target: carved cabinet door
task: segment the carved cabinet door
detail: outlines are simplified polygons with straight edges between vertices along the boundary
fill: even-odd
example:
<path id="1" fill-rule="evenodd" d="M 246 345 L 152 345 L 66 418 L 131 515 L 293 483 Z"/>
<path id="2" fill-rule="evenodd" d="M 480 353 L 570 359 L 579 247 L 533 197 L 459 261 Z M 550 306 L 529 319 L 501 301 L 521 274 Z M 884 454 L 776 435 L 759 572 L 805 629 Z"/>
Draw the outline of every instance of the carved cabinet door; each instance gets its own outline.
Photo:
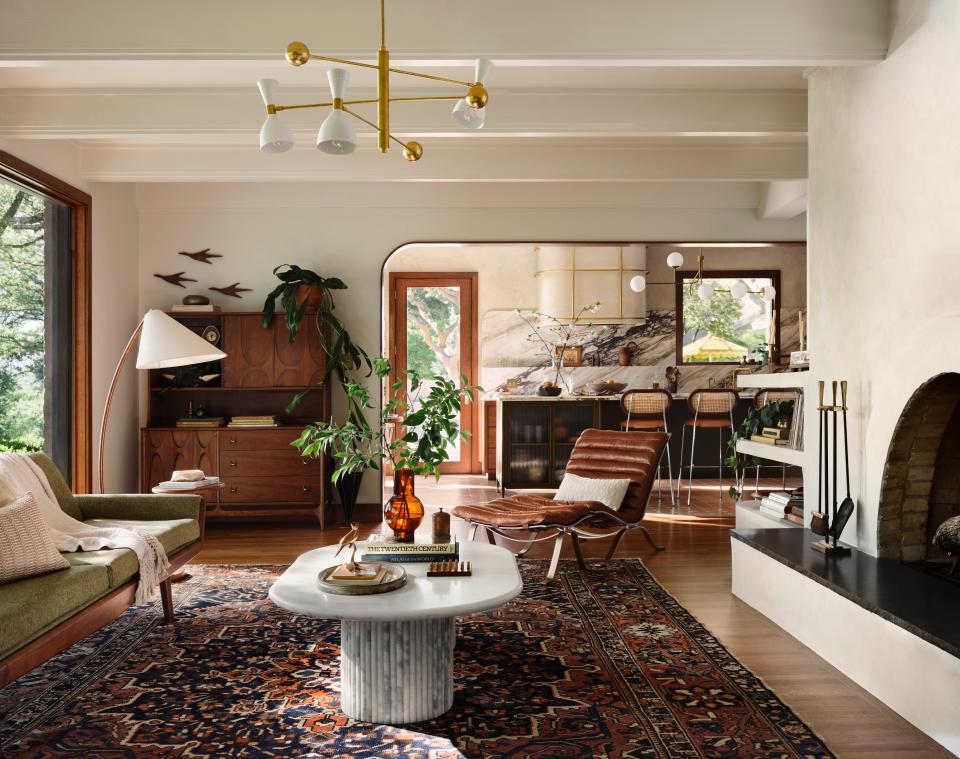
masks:
<path id="1" fill-rule="evenodd" d="M 223 340 L 224 350 L 228 355 L 223 361 L 223 387 L 270 387 L 274 385 L 275 334 L 277 323 L 265 330 L 261 325 L 261 317 L 255 314 L 224 315 Z"/>
<path id="2" fill-rule="evenodd" d="M 301 324 L 294 343 L 290 342 L 288 328 L 278 319 L 275 323 L 274 337 L 275 341 L 275 369 L 274 384 L 279 387 L 305 387 L 321 381 L 325 370 L 325 353 L 321 345 L 316 325 L 316 315 L 307 313 Z"/>
<path id="3" fill-rule="evenodd" d="M 207 475 L 218 475 L 218 448 L 216 431 L 188 429 L 148 429 L 143 431 L 141 479 L 142 491 L 146 492 L 159 483 L 170 479 L 173 471 L 184 469 L 202 469 Z"/>

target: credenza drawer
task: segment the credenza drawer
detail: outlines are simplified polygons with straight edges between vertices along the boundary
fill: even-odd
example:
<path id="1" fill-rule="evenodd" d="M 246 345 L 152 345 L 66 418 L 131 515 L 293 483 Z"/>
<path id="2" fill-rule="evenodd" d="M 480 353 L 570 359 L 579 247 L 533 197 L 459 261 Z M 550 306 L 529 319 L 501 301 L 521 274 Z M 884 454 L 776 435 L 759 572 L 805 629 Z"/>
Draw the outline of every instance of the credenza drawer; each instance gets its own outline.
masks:
<path id="1" fill-rule="evenodd" d="M 233 451 L 289 450 L 296 453 L 296 449 L 291 446 L 292 441 L 296 440 L 303 431 L 299 428 L 281 428 L 277 429 L 245 430 L 225 429 L 219 430 L 219 449 L 222 454 Z"/>
<path id="2" fill-rule="evenodd" d="M 302 477 L 281 479 L 272 476 L 254 477 L 236 477 L 227 476 L 222 478 L 225 486 L 220 492 L 220 503 L 320 503 L 323 492 L 323 478 L 319 476 Z"/>
<path id="3" fill-rule="evenodd" d="M 222 477 L 241 477 L 264 476 L 284 477 L 304 475 L 321 475 L 321 460 L 302 457 L 296 449 L 291 448 L 287 450 L 233 451 L 225 451 L 221 453 L 219 468 Z"/>

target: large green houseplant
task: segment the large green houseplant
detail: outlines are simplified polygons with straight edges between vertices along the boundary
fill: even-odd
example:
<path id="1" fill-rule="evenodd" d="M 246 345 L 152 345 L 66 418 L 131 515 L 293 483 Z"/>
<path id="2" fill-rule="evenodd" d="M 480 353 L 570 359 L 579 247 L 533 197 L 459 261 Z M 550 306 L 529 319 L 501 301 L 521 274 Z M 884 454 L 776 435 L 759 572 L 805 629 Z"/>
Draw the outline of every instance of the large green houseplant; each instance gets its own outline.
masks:
<path id="1" fill-rule="evenodd" d="M 467 385 L 467 377 L 460 377 L 460 383 L 439 376 L 421 376 L 411 371 L 407 376 L 408 392 L 404 393 L 404 380 L 395 381 L 390 387 L 389 397 L 380 410 L 375 423 L 370 424 L 362 413 L 339 424 L 331 420 L 308 425 L 294 444 L 304 456 L 316 457 L 330 453 L 336 464 L 331 479 L 336 484 L 367 469 L 377 470 L 390 463 L 394 472 L 394 493 L 385 515 L 398 540 L 412 540 L 413 533 L 423 516 L 422 506 L 413 491 L 413 477 L 418 474 L 439 477 L 439 468 L 449 457 L 449 445 L 459 437 L 464 439 L 470 434 L 460 428 L 460 414 L 463 403 L 471 401 L 481 388 Z M 348 398 L 353 407 L 362 411 L 375 409 L 366 386 L 350 380 L 345 387 Z M 374 358 L 372 364 L 374 374 L 382 381 L 390 374 L 390 364 L 385 358 Z"/>
<path id="2" fill-rule="evenodd" d="M 354 342 L 350 334 L 334 313 L 333 291 L 347 289 L 347 285 L 339 278 L 321 276 L 315 272 L 295 265 L 285 264 L 274 268 L 273 273 L 281 281 L 266 297 L 262 312 L 262 327 L 269 328 L 273 322 L 279 300 L 289 335 L 289 342 L 294 342 L 304 318 L 311 307 L 316 308 L 316 328 L 321 345 L 326 355 L 326 372 L 317 386 L 329 381 L 331 376 L 336 376 L 345 393 L 355 371 L 362 370 L 369 376 L 373 368 L 372 362 L 365 350 Z M 348 392 L 348 418 L 360 423 L 362 412 Z M 297 392 L 285 408 L 287 412 L 291 412 L 314 387 Z"/>

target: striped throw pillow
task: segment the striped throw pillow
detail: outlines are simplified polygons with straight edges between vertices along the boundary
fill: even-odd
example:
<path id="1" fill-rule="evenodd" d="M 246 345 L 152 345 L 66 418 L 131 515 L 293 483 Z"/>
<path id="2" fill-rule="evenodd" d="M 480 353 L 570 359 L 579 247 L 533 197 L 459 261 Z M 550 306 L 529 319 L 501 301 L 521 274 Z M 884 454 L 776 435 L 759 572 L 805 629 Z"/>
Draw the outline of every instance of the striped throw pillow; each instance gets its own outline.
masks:
<path id="1" fill-rule="evenodd" d="M 0 585 L 17 580 L 57 570 L 69 568 L 69 563 L 59 552 L 48 533 L 38 506 L 32 493 L 26 494 L 0 507 Z"/>

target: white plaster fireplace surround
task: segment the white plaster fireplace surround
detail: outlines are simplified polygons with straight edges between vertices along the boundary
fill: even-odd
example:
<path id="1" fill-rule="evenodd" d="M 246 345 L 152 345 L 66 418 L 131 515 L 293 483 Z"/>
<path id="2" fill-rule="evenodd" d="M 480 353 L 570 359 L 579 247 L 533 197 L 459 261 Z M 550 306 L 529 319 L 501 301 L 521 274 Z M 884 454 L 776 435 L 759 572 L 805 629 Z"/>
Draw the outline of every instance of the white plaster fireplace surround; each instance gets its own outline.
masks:
<path id="1" fill-rule="evenodd" d="M 960 121 L 960 5 L 950 0 L 894 1 L 894 31 L 889 59 L 873 68 L 821 68 L 810 73 L 810 164 L 808 240 L 808 303 L 813 379 L 850 379 L 851 468 L 858 510 L 843 538 L 875 556 L 878 549 L 878 515 L 885 461 L 898 419 L 914 391 L 939 374 L 960 371 L 960 211 L 960 142 L 955 125 Z M 816 445 L 809 445 L 806 484 L 808 493 L 817 493 Z M 806 425 L 815 431 L 816 412 L 810 403 Z"/>

